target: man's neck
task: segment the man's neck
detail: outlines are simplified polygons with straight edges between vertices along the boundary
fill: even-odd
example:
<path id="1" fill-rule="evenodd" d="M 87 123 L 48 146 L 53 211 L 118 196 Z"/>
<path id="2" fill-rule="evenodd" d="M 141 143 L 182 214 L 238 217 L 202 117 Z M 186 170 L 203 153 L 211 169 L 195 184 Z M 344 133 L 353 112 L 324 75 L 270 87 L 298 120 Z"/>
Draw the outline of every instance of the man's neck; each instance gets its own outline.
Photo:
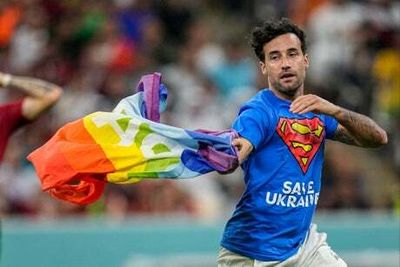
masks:
<path id="1" fill-rule="evenodd" d="M 285 100 L 291 101 L 295 100 L 298 96 L 300 96 L 304 94 L 304 87 L 302 86 L 298 88 L 294 95 L 285 94 L 285 93 L 279 91 L 272 87 L 270 87 L 270 88 L 275 95 L 279 98 Z"/>

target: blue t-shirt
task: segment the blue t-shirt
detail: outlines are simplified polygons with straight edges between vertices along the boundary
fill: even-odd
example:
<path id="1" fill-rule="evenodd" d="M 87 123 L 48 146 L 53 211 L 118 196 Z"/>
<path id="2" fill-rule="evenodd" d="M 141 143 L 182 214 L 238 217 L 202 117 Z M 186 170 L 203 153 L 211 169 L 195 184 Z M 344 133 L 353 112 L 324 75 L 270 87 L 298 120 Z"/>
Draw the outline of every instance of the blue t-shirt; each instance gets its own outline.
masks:
<path id="1" fill-rule="evenodd" d="M 263 89 L 242 107 L 232 127 L 241 135 L 253 144 L 254 149 L 242 166 L 245 174 L 244 178 L 246 187 L 244 192 L 225 228 L 221 245 L 231 251 L 261 261 L 282 261 L 295 254 L 304 241 L 316 207 L 320 190 L 325 138 L 332 138 L 338 125 L 337 120 L 327 115 L 315 114 L 310 112 L 302 115 L 289 112 L 291 102 L 278 98 L 270 89 Z"/>

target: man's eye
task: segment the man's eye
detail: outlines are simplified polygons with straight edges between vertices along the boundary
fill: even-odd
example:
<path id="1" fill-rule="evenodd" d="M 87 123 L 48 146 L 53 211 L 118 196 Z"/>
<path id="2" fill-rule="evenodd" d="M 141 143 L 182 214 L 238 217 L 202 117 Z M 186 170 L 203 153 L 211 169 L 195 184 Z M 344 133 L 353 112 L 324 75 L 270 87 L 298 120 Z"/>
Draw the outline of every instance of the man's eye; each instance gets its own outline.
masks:
<path id="1" fill-rule="evenodd" d="M 278 56 L 274 55 L 276 56 L 272 56 L 271 55 L 270 60 L 277 60 L 278 58 Z"/>
<path id="2" fill-rule="evenodd" d="M 296 52 L 293 52 L 289 53 L 290 58 L 291 57 L 293 57 L 297 56 L 297 53 Z"/>

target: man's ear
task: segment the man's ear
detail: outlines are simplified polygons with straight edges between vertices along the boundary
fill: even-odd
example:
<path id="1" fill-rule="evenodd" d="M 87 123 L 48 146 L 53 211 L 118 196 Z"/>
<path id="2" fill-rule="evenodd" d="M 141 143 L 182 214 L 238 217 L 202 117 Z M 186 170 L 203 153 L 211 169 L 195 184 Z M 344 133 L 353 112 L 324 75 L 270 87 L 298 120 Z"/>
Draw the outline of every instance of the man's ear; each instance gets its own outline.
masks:
<path id="1" fill-rule="evenodd" d="M 261 61 L 259 61 L 261 71 L 263 75 L 267 75 L 267 69 L 265 63 Z"/>
<path id="2" fill-rule="evenodd" d="M 309 59 L 308 54 L 305 54 L 304 58 L 305 64 L 305 68 L 308 69 L 309 65 L 310 61 L 309 63 Z"/>

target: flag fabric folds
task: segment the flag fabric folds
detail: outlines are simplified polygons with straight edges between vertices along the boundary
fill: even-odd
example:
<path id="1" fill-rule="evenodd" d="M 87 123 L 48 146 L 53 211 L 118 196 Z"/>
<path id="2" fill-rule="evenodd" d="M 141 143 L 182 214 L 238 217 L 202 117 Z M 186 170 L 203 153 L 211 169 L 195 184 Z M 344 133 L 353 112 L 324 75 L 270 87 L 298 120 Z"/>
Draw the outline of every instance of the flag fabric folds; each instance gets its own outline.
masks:
<path id="1" fill-rule="evenodd" d="M 175 127 L 160 123 L 160 113 L 166 108 L 167 89 L 161 82 L 161 74 L 155 73 L 143 76 L 137 87 L 137 93 L 121 100 L 112 112 L 95 112 L 68 124 L 59 129 L 49 141 L 31 153 L 28 158 L 33 164 L 41 182 L 42 190 L 47 191 L 54 197 L 78 204 L 89 204 L 100 198 L 104 190 L 106 183 L 127 184 L 134 183 L 146 178 L 158 179 L 163 178 L 177 179 L 195 177 L 212 171 L 227 172 L 235 169 L 238 165 L 238 160 L 235 149 L 231 145 L 232 139 L 236 137 L 237 133 L 231 130 L 217 132 L 201 130 L 193 131 Z"/>

